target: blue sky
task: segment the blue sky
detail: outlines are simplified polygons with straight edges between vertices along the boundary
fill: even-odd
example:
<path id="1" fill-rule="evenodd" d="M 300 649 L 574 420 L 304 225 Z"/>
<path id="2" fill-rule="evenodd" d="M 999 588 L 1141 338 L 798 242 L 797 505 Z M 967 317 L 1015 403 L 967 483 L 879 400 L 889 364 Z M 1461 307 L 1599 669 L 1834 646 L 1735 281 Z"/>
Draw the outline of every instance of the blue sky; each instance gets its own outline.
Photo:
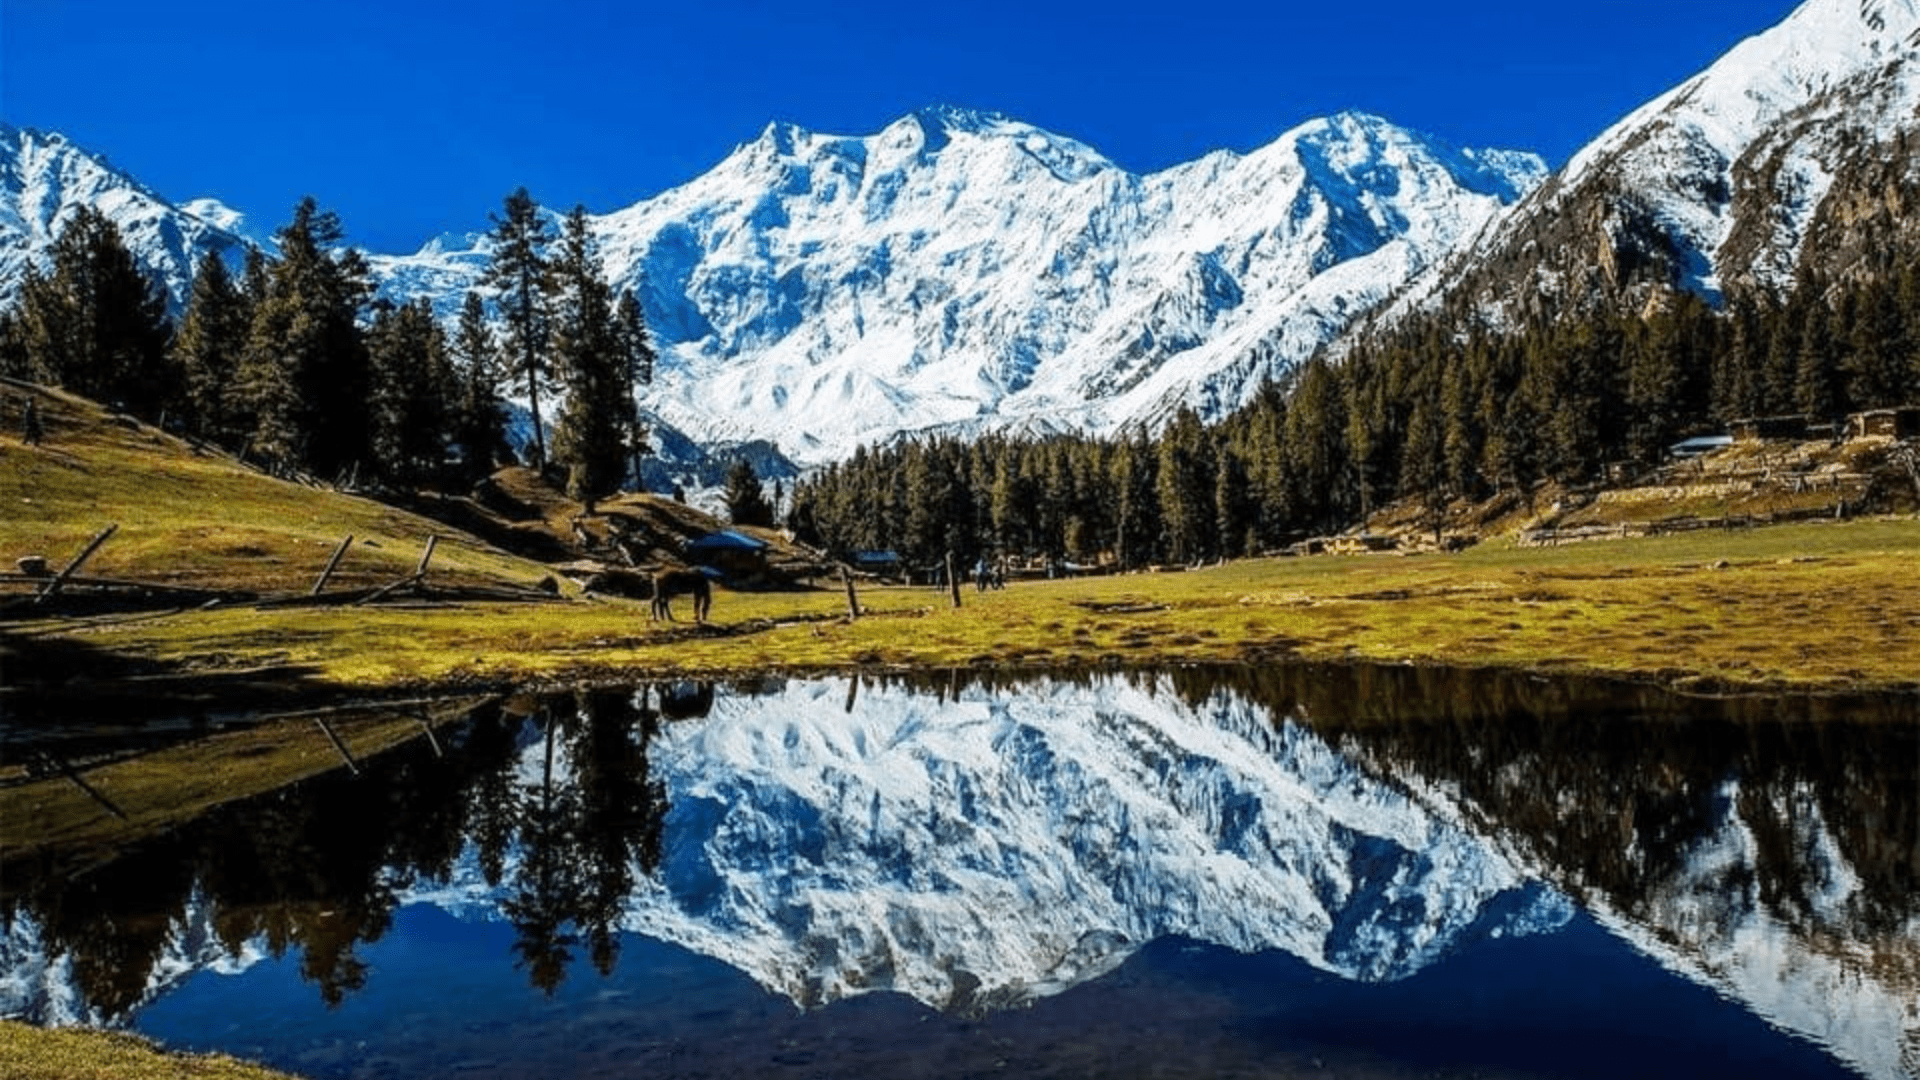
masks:
<path id="1" fill-rule="evenodd" d="M 921 3 L 597 0 L 334 0 L 325 4 L 269 0 L 0 0 L 0 119 L 71 136 L 176 201 L 216 195 L 270 230 L 305 193 L 341 214 L 351 240 L 378 251 L 411 251 L 434 233 L 478 229 L 516 185 L 550 206 L 609 211 L 694 177 L 775 118 L 838 134 L 869 133 L 918 106 L 940 103 L 998 110 L 1090 144 L 1127 168 L 1149 172 L 1218 148 L 1253 149 L 1304 119 L 1354 108 L 1463 144 L 1537 150 L 1556 165 L 1614 120 L 1792 12 L 1796 0 L 1611 0 L 1567 5 L 1533 0 L 1342 0 L 1136 4 L 1123 1 L 980 0 L 962 7 Z"/>

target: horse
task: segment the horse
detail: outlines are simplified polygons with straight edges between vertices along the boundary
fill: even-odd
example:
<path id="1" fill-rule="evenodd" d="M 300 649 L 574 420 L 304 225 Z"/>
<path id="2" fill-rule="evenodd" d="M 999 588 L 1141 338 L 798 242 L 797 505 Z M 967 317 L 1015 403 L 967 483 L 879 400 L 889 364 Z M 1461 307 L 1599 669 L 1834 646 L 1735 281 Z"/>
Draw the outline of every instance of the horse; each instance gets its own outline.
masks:
<path id="1" fill-rule="evenodd" d="M 650 612 L 650 621 L 674 621 L 670 605 L 674 597 L 683 594 L 691 595 L 696 623 L 705 623 L 711 607 L 712 595 L 711 583 L 705 574 L 697 570 L 663 570 L 653 576 L 653 593 Z"/>

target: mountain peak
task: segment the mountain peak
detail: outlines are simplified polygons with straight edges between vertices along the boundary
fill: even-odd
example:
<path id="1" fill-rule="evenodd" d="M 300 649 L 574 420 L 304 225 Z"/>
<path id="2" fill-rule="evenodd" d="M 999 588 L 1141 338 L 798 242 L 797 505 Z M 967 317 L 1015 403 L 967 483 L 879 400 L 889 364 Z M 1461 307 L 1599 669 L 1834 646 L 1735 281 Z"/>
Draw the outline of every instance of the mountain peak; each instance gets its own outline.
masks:
<path id="1" fill-rule="evenodd" d="M 985 110 L 977 110 L 949 104 L 935 104 L 918 108 L 903 119 L 912 119 L 930 131 L 937 130 L 955 133 L 980 134 L 1019 123 L 1001 113 Z"/>
<path id="2" fill-rule="evenodd" d="M 237 252 L 245 242 L 219 221 L 171 203 L 113 165 L 106 157 L 81 146 L 64 135 L 0 122 L 0 306 L 5 306 L 19 286 L 30 263 L 46 270 L 54 242 L 81 204 L 102 210 L 115 223 L 133 256 L 162 283 L 175 311 L 184 304 L 195 266 L 208 251 Z M 200 208 L 217 217 L 232 213 L 203 203 Z"/>

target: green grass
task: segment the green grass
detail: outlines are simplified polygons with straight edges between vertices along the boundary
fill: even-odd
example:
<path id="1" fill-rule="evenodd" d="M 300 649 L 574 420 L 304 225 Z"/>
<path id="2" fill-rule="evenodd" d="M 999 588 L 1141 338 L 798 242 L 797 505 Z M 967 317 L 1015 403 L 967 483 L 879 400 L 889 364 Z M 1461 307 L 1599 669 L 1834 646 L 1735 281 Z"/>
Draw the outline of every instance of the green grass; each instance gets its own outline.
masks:
<path id="1" fill-rule="evenodd" d="M 266 593 L 299 593 L 309 589 L 337 545 L 349 533 L 357 538 L 328 588 L 346 590 L 386 584 L 413 571 L 430 535 L 442 535 L 431 565 L 437 580 L 447 585 L 532 585 L 547 573 L 542 566 L 498 552 L 424 518 L 370 500 L 266 477 L 222 455 L 200 452 L 151 428 L 115 421 L 90 402 L 53 391 L 37 391 L 49 432 L 39 447 L 22 446 L 8 433 L 0 434 L 0 570 L 12 570 L 15 558 L 41 555 L 60 568 L 109 523 L 121 528 L 83 568 L 88 576 Z M 24 384 L 8 384 L 0 393 L 20 393 Z"/>
<path id="2" fill-rule="evenodd" d="M 0 1076 L 36 1080 L 288 1080 L 288 1075 L 219 1055 L 169 1054 L 145 1038 L 123 1033 L 84 1029 L 44 1029 L 0 1019 Z"/>

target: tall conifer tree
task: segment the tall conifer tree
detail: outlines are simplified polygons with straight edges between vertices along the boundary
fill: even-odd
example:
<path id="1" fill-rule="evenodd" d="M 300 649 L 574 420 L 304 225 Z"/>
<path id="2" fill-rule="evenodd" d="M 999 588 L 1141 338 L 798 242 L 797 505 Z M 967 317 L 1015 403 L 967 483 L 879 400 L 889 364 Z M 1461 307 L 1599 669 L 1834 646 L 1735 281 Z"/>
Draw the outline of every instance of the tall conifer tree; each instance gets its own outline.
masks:
<path id="1" fill-rule="evenodd" d="M 554 287 L 546 251 L 553 238 L 545 220 L 524 186 L 506 197 L 502 215 L 494 216 L 492 259 L 481 281 L 496 292 L 496 302 L 505 330 L 504 350 L 528 394 L 533 434 L 532 456 L 535 467 L 542 467 L 548 457 L 541 410 L 541 396 L 551 377 L 548 354 L 551 331 L 550 300 Z"/>
<path id="2" fill-rule="evenodd" d="M 198 435 L 234 447 L 242 436 L 236 385 L 240 362 L 246 345 L 251 317 L 249 302 L 219 254 L 210 252 L 203 258 L 197 270 L 181 325 L 170 348 L 171 362 L 181 375 L 188 429 Z"/>
<path id="3" fill-rule="evenodd" d="M 177 383 L 164 355 L 172 331 L 161 291 L 134 258 L 113 221 L 91 206 L 83 204 L 63 227 L 53 247 L 51 276 L 30 273 L 23 285 L 20 318 L 27 370 L 37 378 L 152 419 L 177 401 Z"/>
<path id="4" fill-rule="evenodd" d="M 638 396 L 642 387 L 650 386 L 653 380 L 656 356 L 652 339 L 640 303 L 633 289 L 621 291 L 615 310 L 616 335 L 624 366 L 625 384 L 623 393 L 627 406 L 625 435 L 631 460 L 631 476 L 638 482 L 641 472 L 642 457 L 650 451 L 648 428 L 639 414 Z"/>
<path id="5" fill-rule="evenodd" d="M 252 449 L 282 468 L 306 469 L 326 478 L 349 473 L 368 461 L 371 453 L 371 419 L 367 405 L 372 388 L 370 362 L 357 318 L 373 292 L 365 257 L 341 246 L 344 234 L 336 214 L 321 210 L 310 196 L 296 206 L 292 220 L 276 234 L 280 257 L 271 267 L 263 299 L 255 306 L 240 378 L 243 396 L 253 416 Z"/>
<path id="6" fill-rule="evenodd" d="M 470 290 L 464 299 L 452 345 L 458 387 L 453 422 L 452 440 L 460 448 L 462 469 L 468 481 L 478 481 L 492 471 L 494 459 L 507 450 L 506 419 L 500 396 L 505 375 L 481 297 Z"/>
<path id="7" fill-rule="evenodd" d="M 598 500 L 618 490 L 627 460 L 626 434 L 632 411 L 628 360 L 615 319 L 612 293 L 603 273 L 584 208 L 578 206 L 568 215 L 552 270 L 554 284 L 553 355 L 566 395 L 554 440 L 554 459 L 568 468 L 568 494 L 582 502 L 590 514 Z"/>

